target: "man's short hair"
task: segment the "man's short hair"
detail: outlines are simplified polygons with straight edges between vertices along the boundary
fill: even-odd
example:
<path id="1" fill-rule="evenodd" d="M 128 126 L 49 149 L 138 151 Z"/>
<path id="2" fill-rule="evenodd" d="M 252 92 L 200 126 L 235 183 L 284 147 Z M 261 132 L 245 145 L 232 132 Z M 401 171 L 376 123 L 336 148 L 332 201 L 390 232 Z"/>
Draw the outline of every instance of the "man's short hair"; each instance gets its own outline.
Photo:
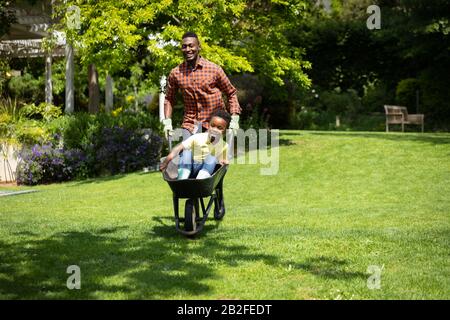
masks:
<path id="1" fill-rule="evenodd" d="M 193 32 L 187 31 L 189 32 L 185 32 L 182 37 L 182 39 L 189 38 L 187 37 L 192 37 L 197 39 L 198 42 L 199 40 L 197 34 Z"/>
<path id="2" fill-rule="evenodd" d="M 225 120 L 227 124 L 227 128 L 231 120 L 231 116 L 227 111 L 223 110 L 218 110 L 211 115 L 211 120 L 214 117 L 219 117 Z"/>

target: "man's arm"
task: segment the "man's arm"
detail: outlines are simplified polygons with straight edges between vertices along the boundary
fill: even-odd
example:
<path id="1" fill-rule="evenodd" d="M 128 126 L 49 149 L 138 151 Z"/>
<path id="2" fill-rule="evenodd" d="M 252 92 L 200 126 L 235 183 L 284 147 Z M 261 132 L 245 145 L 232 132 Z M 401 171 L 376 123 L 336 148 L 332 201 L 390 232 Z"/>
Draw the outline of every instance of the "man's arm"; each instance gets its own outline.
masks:
<path id="1" fill-rule="evenodd" d="M 241 113 L 241 109 L 237 98 L 237 91 L 235 87 L 233 86 L 228 78 L 222 68 L 219 68 L 218 77 L 217 82 L 218 80 L 218 85 L 221 91 L 226 95 L 228 99 L 229 111 L 232 115 L 238 115 Z"/>
<path id="2" fill-rule="evenodd" d="M 173 106 L 175 102 L 175 95 L 178 88 L 178 85 L 175 77 L 172 70 L 169 76 L 168 81 L 167 89 L 165 97 L 164 108 L 164 114 L 166 119 L 171 118 L 172 114 Z"/>

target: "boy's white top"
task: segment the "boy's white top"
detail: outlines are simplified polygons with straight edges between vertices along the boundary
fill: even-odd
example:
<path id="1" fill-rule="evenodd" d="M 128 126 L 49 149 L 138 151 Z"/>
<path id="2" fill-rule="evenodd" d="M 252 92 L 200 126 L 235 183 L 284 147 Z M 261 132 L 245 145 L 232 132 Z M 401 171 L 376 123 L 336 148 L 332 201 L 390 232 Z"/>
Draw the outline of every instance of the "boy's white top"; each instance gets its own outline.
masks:
<path id="1" fill-rule="evenodd" d="M 182 142 L 183 147 L 187 150 L 191 150 L 193 153 L 193 158 L 195 162 L 203 162 L 209 153 L 210 154 L 216 157 L 218 161 L 225 160 L 227 159 L 227 154 L 228 146 L 226 142 L 222 138 L 216 143 L 212 144 L 208 138 L 208 132 L 191 135 L 189 138 Z"/>

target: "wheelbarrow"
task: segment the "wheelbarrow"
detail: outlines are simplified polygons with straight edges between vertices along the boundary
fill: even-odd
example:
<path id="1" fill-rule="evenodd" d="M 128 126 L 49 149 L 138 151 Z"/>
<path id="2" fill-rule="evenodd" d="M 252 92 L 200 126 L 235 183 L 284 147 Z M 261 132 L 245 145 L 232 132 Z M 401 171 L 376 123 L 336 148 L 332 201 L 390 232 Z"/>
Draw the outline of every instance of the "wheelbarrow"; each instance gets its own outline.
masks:
<path id="1" fill-rule="evenodd" d="M 217 164 L 212 176 L 205 179 L 194 179 L 178 180 L 169 174 L 168 169 L 163 171 L 163 178 L 169 185 L 173 193 L 173 201 L 175 221 L 175 226 L 177 231 L 186 236 L 193 236 L 201 232 L 211 210 L 214 204 L 214 220 L 221 220 L 225 214 L 225 207 L 223 193 L 223 180 L 229 165 L 221 165 Z M 184 209 L 184 218 L 180 217 L 179 208 L 179 199 L 186 199 Z M 206 207 L 204 199 L 210 197 Z"/>
<path id="2" fill-rule="evenodd" d="M 173 193 L 173 201 L 176 230 L 186 236 L 193 236 L 201 232 L 212 208 L 214 205 L 214 220 L 221 220 L 224 216 L 226 211 L 225 206 L 223 192 L 223 180 L 228 168 L 228 164 L 224 165 L 217 164 L 211 176 L 205 179 L 193 179 L 177 180 L 178 166 L 172 160 L 163 172 L 163 178 L 169 185 Z M 184 217 L 180 217 L 179 206 L 180 199 L 186 199 L 184 209 Z M 228 140 L 232 143 L 228 146 L 233 149 L 233 137 L 234 135 L 232 130 L 227 130 Z M 170 152 L 172 149 L 172 138 L 169 136 L 168 142 Z M 206 207 L 204 199 L 210 197 Z M 229 158 L 231 160 L 231 152 Z"/>

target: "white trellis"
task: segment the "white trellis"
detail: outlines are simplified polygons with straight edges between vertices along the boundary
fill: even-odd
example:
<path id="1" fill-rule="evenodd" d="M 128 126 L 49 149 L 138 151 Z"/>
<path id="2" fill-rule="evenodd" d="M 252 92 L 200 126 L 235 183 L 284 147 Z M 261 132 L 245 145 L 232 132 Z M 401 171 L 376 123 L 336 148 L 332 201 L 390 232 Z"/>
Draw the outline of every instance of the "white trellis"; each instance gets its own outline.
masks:
<path id="1" fill-rule="evenodd" d="M 49 32 L 52 21 L 51 17 L 53 0 L 51 1 L 42 1 L 32 5 L 26 3 L 14 4 L 8 8 L 16 17 L 16 22 L 12 24 L 8 33 L 0 38 L 0 57 L 30 58 L 39 57 L 45 57 L 46 83 L 46 88 L 45 92 L 46 98 L 46 102 L 52 103 L 52 84 L 51 65 L 53 57 L 64 56 L 66 43 L 64 34 L 60 32 L 55 32 L 51 35 L 56 41 L 56 45 L 52 52 L 48 52 L 43 49 L 43 39 L 50 36 Z M 66 70 L 68 74 L 74 70 Z"/>

